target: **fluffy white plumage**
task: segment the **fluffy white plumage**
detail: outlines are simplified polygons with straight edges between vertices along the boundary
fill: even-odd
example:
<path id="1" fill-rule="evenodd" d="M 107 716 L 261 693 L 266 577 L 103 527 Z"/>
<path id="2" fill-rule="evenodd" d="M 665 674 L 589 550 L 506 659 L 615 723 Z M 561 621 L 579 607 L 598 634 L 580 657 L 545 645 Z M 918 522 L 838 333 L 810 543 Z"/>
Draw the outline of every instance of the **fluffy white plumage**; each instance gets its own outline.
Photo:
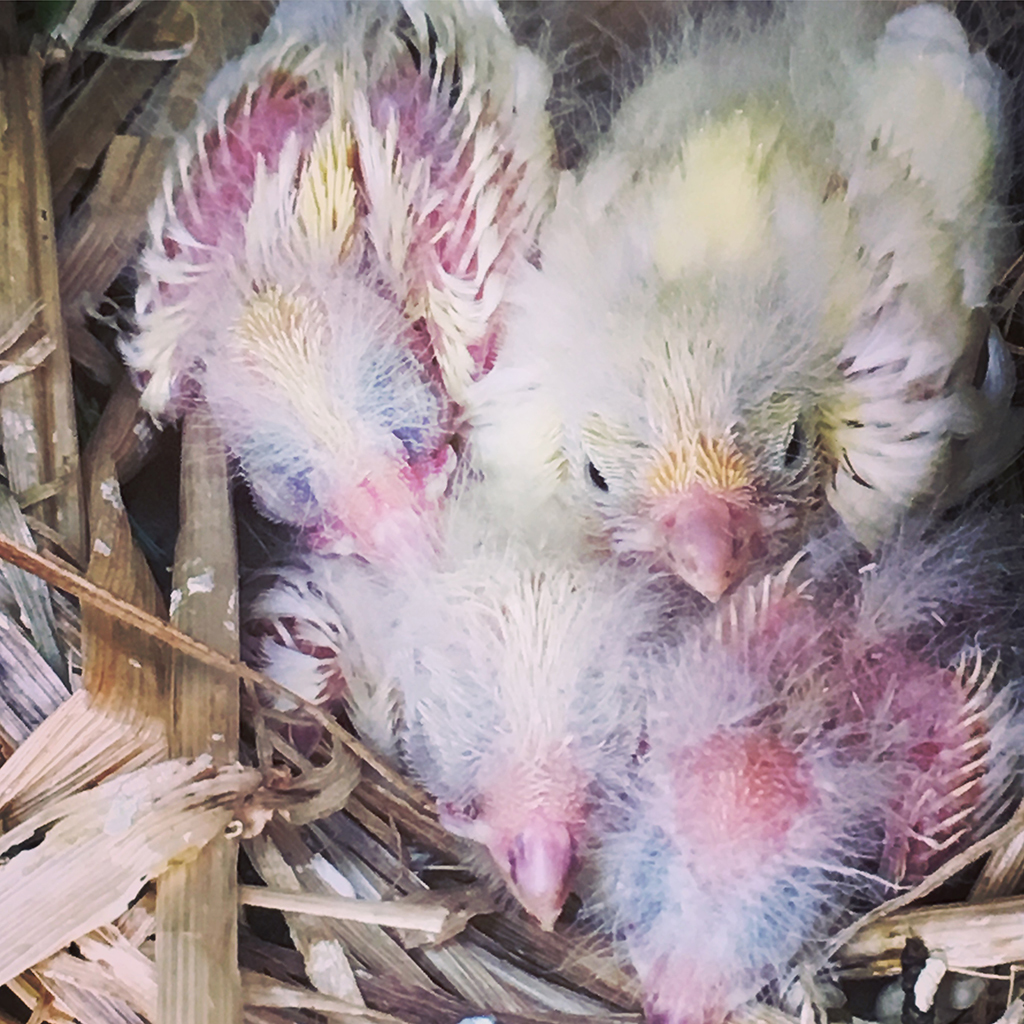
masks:
<path id="1" fill-rule="evenodd" d="M 981 310 L 1005 245 L 1007 218 L 1000 204 L 1002 78 L 983 54 L 972 54 L 954 16 L 931 5 L 903 11 L 884 25 L 885 4 L 786 4 L 746 25 L 734 10 L 709 12 L 699 27 L 681 27 L 672 57 L 655 67 L 618 113 L 612 130 L 577 182 L 566 174 L 541 239 L 543 266 L 518 290 L 516 321 L 494 371 L 473 395 L 474 444 L 490 475 L 509 492 L 557 491 L 564 479 L 601 518 L 616 547 L 672 568 L 713 601 L 757 565 L 777 565 L 805 536 L 823 492 L 861 542 L 876 547 L 910 507 L 954 502 L 1006 464 L 1020 445 L 1020 414 L 1008 409 L 1014 383 L 1009 353 Z M 512 462 L 505 454 L 518 443 L 524 455 Z"/>
<path id="2" fill-rule="evenodd" d="M 446 555 L 440 569 L 411 581 L 399 645 L 412 653 L 402 658 L 416 667 L 402 683 L 406 711 L 407 747 L 410 766 L 436 796 L 447 828 L 484 844 L 501 875 L 524 907 L 548 929 L 558 916 L 573 876 L 592 844 L 594 806 L 620 791 L 640 734 L 640 693 L 631 658 L 640 633 L 651 628 L 651 598 L 612 566 L 587 561 L 574 551 L 551 547 L 539 551 L 498 534 Z"/>
<path id="3" fill-rule="evenodd" d="M 305 554 L 258 572 L 247 583 L 243 631 L 251 646 L 247 656 L 282 685 L 309 702 L 342 708 L 364 742 L 396 763 L 400 763 L 402 707 L 389 659 L 394 637 L 401 628 L 404 598 L 388 576 L 357 557 Z"/>
<path id="4" fill-rule="evenodd" d="M 798 962 L 820 967 L 826 935 L 849 913 L 849 899 L 881 899 L 890 883 L 916 880 L 996 823 L 1019 787 L 1024 726 L 1011 670 L 1000 668 L 994 641 L 1018 642 L 1020 561 L 1011 534 L 967 518 L 957 527 L 906 530 L 870 567 L 821 557 L 802 587 L 786 584 L 786 574 L 740 590 L 676 649 L 643 670 L 653 686 L 647 714 L 649 753 L 641 760 L 633 790 L 633 817 L 605 838 L 600 856 L 611 925 L 624 939 L 644 984 L 648 1020 L 713 1024 L 768 985 L 779 991 Z M 989 642 L 983 657 L 972 624 L 989 597 L 993 604 L 978 616 Z M 842 538 L 830 537 L 818 555 L 842 549 Z"/>
<path id="5" fill-rule="evenodd" d="M 260 641 L 257 659 L 283 684 L 314 700 L 340 699 L 361 735 L 385 753 L 399 752 L 405 765 L 437 798 L 442 822 L 449 830 L 482 843 L 492 867 L 530 914 L 549 929 L 559 914 L 574 876 L 593 844 L 595 809 L 621 792 L 640 736 L 642 688 L 633 669 L 636 646 L 658 628 L 659 599 L 645 573 L 632 575 L 587 553 L 571 520 L 549 522 L 547 532 L 528 535 L 500 520 L 487 491 L 469 486 L 448 504 L 440 555 L 431 563 L 371 568 L 354 558 L 303 558 L 267 574 L 274 585 L 255 601 L 245 619 Z"/>
<path id="6" fill-rule="evenodd" d="M 547 206 L 551 179 L 551 137 L 543 107 L 549 78 L 538 60 L 516 46 L 494 3 L 283 3 L 262 41 L 217 76 L 205 95 L 203 116 L 180 142 L 150 219 L 151 238 L 143 255 L 137 305 L 140 334 L 124 348 L 143 385 L 143 404 L 156 415 L 173 419 L 201 389 L 260 504 L 272 517 L 305 528 L 314 540 L 375 559 L 400 559 L 428 548 L 434 515 L 454 465 L 455 406 L 469 381 L 486 371 L 503 334 L 505 281 L 531 253 L 538 221 Z"/>

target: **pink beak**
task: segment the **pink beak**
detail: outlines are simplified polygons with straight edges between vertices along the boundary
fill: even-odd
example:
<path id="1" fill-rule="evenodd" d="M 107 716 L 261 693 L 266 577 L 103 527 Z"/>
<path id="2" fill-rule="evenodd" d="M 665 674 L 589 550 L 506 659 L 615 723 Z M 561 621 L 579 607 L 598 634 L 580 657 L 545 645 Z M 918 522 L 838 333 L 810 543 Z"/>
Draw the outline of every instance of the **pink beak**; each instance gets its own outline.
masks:
<path id="1" fill-rule="evenodd" d="M 427 560 L 432 552 L 435 507 L 425 500 L 412 483 L 397 475 L 392 479 L 382 475 L 376 478 L 366 477 L 354 487 L 336 496 L 333 505 L 340 513 L 329 517 L 327 525 L 314 538 L 314 543 L 320 550 L 343 551 L 354 548 L 355 552 L 375 562 L 398 564 L 410 560 Z"/>
<path id="2" fill-rule="evenodd" d="M 539 816 L 515 836 L 507 852 L 511 887 L 522 906 L 539 922 L 543 930 L 550 932 L 561 912 L 569 887 L 571 874 L 575 864 L 575 844 L 567 826 Z"/>
<path id="3" fill-rule="evenodd" d="M 691 586 L 711 601 L 716 603 L 728 589 L 744 577 L 753 553 L 761 545 L 763 529 L 757 513 L 745 501 L 737 500 L 728 495 L 709 492 L 701 484 L 693 484 L 684 491 L 666 496 L 658 501 L 651 511 L 664 532 L 664 553 L 667 566 Z"/>

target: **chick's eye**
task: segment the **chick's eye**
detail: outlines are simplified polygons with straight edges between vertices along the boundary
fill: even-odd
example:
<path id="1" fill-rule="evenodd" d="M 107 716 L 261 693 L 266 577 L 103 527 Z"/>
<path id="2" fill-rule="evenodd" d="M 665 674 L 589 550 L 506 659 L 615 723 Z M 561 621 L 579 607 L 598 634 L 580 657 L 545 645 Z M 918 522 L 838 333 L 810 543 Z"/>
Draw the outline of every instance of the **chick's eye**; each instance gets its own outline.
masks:
<path id="1" fill-rule="evenodd" d="M 608 485 L 604 477 L 597 468 L 592 461 L 587 461 L 587 470 L 591 483 L 604 493 L 609 491 Z"/>
<path id="2" fill-rule="evenodd" d="M 806 451 L 806 438 L 799 421 L 795 421 L 792 426 L 783 459 L 785 468 L 791 469 L 798 465 L 803 459 Z"/>

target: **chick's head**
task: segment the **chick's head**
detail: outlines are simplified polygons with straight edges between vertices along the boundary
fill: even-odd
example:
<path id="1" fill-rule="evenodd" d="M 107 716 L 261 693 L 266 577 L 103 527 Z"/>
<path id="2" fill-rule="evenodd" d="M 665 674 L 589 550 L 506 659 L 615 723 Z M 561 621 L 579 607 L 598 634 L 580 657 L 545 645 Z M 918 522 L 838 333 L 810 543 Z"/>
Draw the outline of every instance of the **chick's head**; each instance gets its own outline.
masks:
<path id="1" fill-rule="evenodd" d="M 588 837 L 586 788 L 589 780 L 574 762 L 573 752 L 563 746 L 531 761 L 509 758 L 500 772 L 487 774 L 481 781 L 479 796 L 464 808 L 450 803 L 441 808 L 441 821 L 447 829 L 485 845 L 502 879 L 525 910 L 538 921 L 543 929 L 550 931 L 558 917 L 580 864 L 580 855 Z"/>
<path id="2" fill-rule="evenodd" d="M 777 564 L 799 544 L 807 518 L 814 514 L 822 464 L 817 451 L 817 416 L 812 397 L 799 384 L 789 388 L 791 374 L 764 366 L 716 368 L 691 349 L 660 367 L 648 361 L 636 386 L 644 398 L 616 422 L 595 413 L 589 417 L 582 432 L 583 465 L 578 470 L 620 553 L 649 557 L 656 567 L 672 571 L 714 603 L 761 564 Z M 690 364 L 680 372 L 678 362 Z"/>
<path id="3" fill-rule="evenodd" d="M 427 362 L 419 360 L 417 326 L 408 323 L 376 282 L 345 267 L 299 281 L 255 284 L 238 309 L 222 347 L 208 355 L 204 383 L 207 398 L 222 423 L 228 445 L 240 463 L 257 500 L 271 517 L 304 528 L 317 548 L 341 552 L 354 551 L 370 559 L 389 561 L 429 550 L 435 512 L 453 466 L 450 405 Z"/>
<path id="4" fill-rule="evenodd" d="M 594 814 L 602 793 L 620 792 L 640 734 L 639 687 L 633 674 L 631 644 L 648 623 L 651 604 L 639 587 L 609 566 L 574 561 L 562 550 L 538 555 L 515 544 L 491 552 L 476 550 L 412 587 L 404 621 L 414 669 L 403 681 L 408 730 L 407 751 L 411 768 L 438 800 L 443 824 L 451 831 L 480 842 L 512 895 L 547 930 L 555 924 L 579 866 L 591 850 L 595 831 Z"/>

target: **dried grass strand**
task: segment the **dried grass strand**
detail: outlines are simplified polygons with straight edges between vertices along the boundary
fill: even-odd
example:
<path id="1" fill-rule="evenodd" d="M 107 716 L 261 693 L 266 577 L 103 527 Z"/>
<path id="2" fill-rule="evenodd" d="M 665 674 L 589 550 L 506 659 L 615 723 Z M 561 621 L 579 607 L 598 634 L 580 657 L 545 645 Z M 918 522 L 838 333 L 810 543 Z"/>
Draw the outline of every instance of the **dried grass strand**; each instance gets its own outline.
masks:
<path id="1" fill-rule="evenodd" d="M 82 602 L 207 666 L 262 687 L 295 703 L 341 741 L 347 748 L 420 808 L 432 808 L 432 802 L 420 788 L 410 783 L 357 738 L 340 726 L 318 706 L 301 698 L 265 674 L 251 668 L 239 660 L 225 656 L 159 618 L 118 597 L 89 580 L 51 555 L 42 555 L 29 550 L 5 537 L 0 536 L 0 558 L 38 577 Z"/>

